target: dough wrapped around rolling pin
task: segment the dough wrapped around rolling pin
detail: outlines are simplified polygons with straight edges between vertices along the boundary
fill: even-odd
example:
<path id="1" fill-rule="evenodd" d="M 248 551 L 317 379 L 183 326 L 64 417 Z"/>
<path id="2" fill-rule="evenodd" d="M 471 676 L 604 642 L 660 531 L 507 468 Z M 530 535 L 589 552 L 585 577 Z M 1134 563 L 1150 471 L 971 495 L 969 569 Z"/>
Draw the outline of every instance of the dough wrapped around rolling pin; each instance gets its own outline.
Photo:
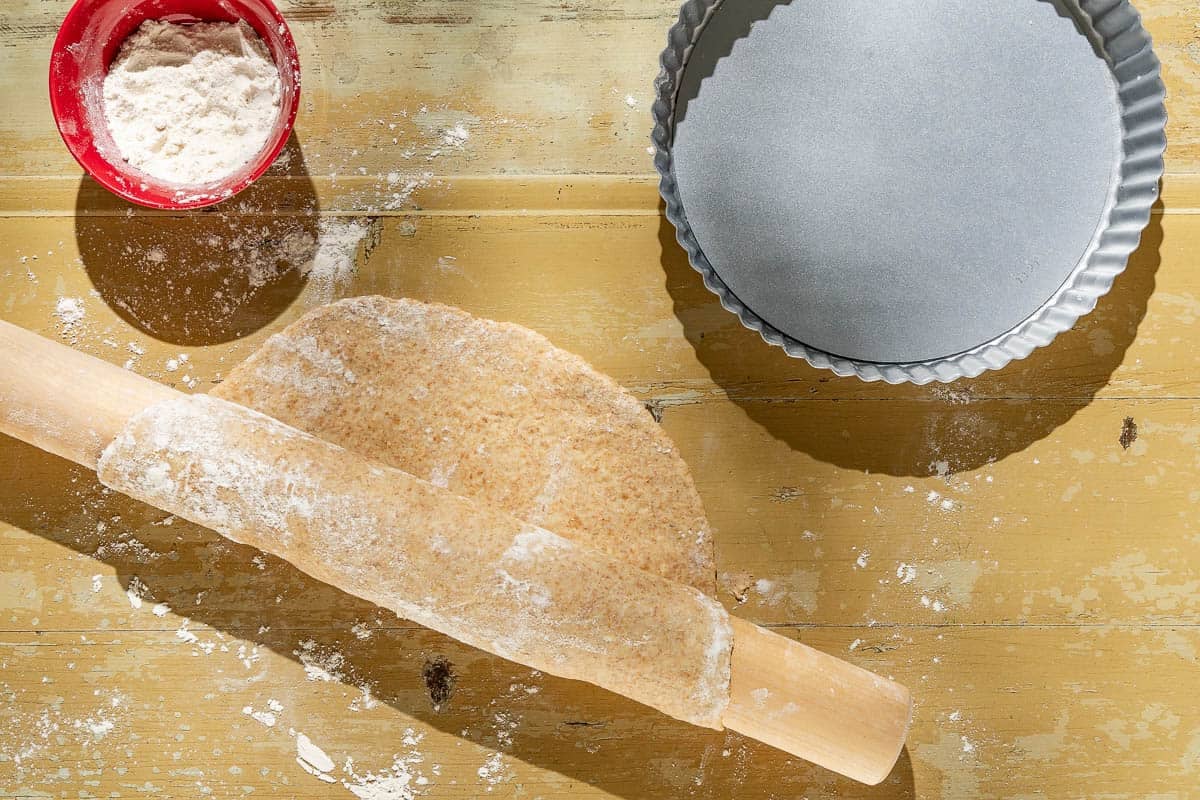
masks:
<path id="1" fill-rule="evenodd" d="M 675 445 L 639 400 L 583 360 L 523 326 L 479 318 L 457 308 L 405 298 L 369 296 L 345 299 L 310 311 L 267 341 L 212 389 L 212 395 L 258 411 L 370 459 L 374 459 L 638 567 L 716 595 L 713 542 L 704 510 L 688 468 Z"/>
<path id="2" fill-rule="evenodd" d="M 405 472 L 372 462 L 257 412 L 216 398 L 199 395 L 158 402 L 134 416 L 99 458 L 98 475 L 104 485 L 283 558 L 317 578 L 469 644 L 548 673 L 595 683 L 693 724 L 718 729 L 729 698 L 731 626 L 723 606 L 696 589 L 657 576 L 494 509 L 454 495 Z"/>

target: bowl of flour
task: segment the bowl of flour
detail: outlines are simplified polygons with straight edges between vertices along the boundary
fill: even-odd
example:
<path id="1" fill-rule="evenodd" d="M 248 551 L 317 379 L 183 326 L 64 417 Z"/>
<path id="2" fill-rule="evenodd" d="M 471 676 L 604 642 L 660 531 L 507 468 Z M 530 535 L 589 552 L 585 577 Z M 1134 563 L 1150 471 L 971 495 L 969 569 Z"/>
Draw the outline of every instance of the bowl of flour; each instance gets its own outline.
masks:
<path id="1" fill-rule="evenodd" d="M 295 44 L 279 11 L 267 0 L 78 0 L 67 14 L 55 42 L 50 63 L 50 98 L 56 124 L 70 152 L 90 176 L 114 194 L 143 206 L 164 209 L 187 209 L 211 205 L 236 194 L 264 173 L 286 145 L 299 104 L 300 72 Z"/>

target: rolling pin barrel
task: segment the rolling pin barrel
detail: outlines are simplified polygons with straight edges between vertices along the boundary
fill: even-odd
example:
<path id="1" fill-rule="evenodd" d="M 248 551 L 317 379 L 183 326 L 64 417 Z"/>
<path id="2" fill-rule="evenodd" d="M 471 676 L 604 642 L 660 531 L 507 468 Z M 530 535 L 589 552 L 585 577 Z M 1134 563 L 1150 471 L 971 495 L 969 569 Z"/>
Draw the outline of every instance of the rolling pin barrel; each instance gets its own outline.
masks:
<path id="1" fill-rule="evenodd" d="M 729 658 L 728 703 L 717 719 L 696 723 L 726 727 L 865 783 L 876 784 L 889 774 L 901 750 L 911 715 L 910 693 L 903 686 L 747 622 L 729 618 L 732 646 Z M 184 395 L 123 369 L 0 321 L 0 431 L 105 474 L 109 446 L 119 439 L 136 449 L 127 432 L 142 412 L 167 400 L 181 405 Z M 282 556 L 318 578 L 502 656 L 545 667 L 537 658 L 521 658 L 525 641 L 506 638 L 524 608 L 509 617 L 492 611 L 480 612 L 487 635 L 439 624 L 437 613 L 424 614 L 407 587 L 371 553 L 356 556 L 358 542 L 338 537 L 339 516 L 318 517 L 310 532 L 273 529 L 249 512 L 238 518 L 252 520 L 240 529 L 219 532 Z M 661 589 L 664 597 L 682 598 L 680 609 L 694 590 L 628 566 L 621 570 L 603 555 L 497 514 L 396 470 L 384 477 L 403 490 L 394 496 L 423 513 L 453 508 L 457 516 L 451 529 L 468 531 L 463 550 L 488 541 L 498 527 L 513 526 L 526 551 L 549 543 L 566 555 L 530 560 L 522 556 L 505 566 L 530 570 L 518 583 L 530 586 L 542 566 L 560 571 L 559 585 L 586 584 L 591 574 L 615 575 L 618 597 L 634 597 L 647 586 Z M 363 475 L 338 487 L 337 497 L 378 509 L 385 519 L 392 494 L 362 490 L 384 470 L 317 439 L 305 443 L 315 464 L 327 456 L 344 460 L 330 475 Z M 179 484 L 172 504 L 118 484 L 114 487 L 197 522 L 209 522 L 190 493 L 197 487 Z M 209 421 L 202 410 L 222 404 L 259 417 L 270 442 L 280 434 L 308 435 L 226 402 L 196 398 L 185 403 L 202 411 L 179 430 L 203 429 Z M 554 673 L 591 681 L 619 692 L 623 688 L 602 651 L 594 651 L 599 675 L 588 675 L 587 664 Z M 129 462 L 128 486 L 161 483 L 162 476 L 146 479 L 145 463 Z M 652 629 L 655 618 L 651 603 L 646 613 L 632 611 L 623 622 Z M 611 614 L 587 622 L 589 626 L 617 625 L 625 603 L 616 603 Z M 289 552 L 279 541 L 307 536 L 312 549 Z M 534 594 L 527 619 L 542 620 L 549 616 Z M 287 461 L 288 448 L 268 462 L 275 469 L 300 469 Z M 395 541 L 414 552 L 425 533 L 417 529 L 409 539 Z M 617 639 L 624 632 L 615 627 L 600 633 Z M 266 488 L 273 487 L 268 471 L 260 470 Z M 185 447 L 169 456 L 187 460 Z M 670 700 L 657 706 L 670 711 Z M 725 612 L 706 599 L 720 616 Z M 380 530 L 364 533 L 373 540 Z"/>

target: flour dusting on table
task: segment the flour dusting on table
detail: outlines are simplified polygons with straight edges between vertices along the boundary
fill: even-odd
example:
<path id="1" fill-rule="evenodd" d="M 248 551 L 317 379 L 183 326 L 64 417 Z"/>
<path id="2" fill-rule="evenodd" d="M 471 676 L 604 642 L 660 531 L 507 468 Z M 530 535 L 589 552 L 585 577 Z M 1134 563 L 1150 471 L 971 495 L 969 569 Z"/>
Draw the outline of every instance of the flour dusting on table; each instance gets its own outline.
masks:
<path id="1" fill-rule="evenodd" d="M 430 784 L 430 780 L 419 766 L 426 760 L 418 748 L 425 736 L 407 727 L 401 740 L 406 749 L 404 753 L 394 755 L 391 765 L 376 771 L 368 771 L 360 774 L 355 767 L 353 759 L 347 758 L 342 770 L 349 776 L 341 784 L 360 800 L 412 800 L 419 791 Z M 436 775 L 441 769 L 435 764 L 431 771 Z"/>
<path id="2" fill-rule="evenodd" d="M 326 782 L 333 783 L 337 780 L 328 774 L 335 768 L 334 762 L 322 749 L 311 741 L 308 736 L 299 732 L 296 736 L 297 755 L 296 760 L 304 770 Z"/>
<path id="3" fill-rule="evenodd" d="M 67 297 L 59 297 L 56 303 L 54 314 L 58 318 L 61 331 L 65 334 L 72 333 L 82 321 L 85 315 L 83 303 L 79 298 Z"/>

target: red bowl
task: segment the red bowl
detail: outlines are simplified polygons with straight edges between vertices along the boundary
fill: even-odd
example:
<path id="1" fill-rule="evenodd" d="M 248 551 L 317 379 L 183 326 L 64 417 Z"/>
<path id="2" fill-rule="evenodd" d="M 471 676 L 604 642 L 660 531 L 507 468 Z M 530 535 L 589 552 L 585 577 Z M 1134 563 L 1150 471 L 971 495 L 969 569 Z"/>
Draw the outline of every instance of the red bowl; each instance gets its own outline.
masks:
<path id="1" fill-rule="evenodd" d="M 58 32 L 51 54 L 49 84 L 51 105 L 56 124 L 69 151 L 89 175 L 114 194 L 143 206 L 162 209 L 188 209 L 211 205 L 238 193 L 264 173 L 282 150 L 292 130 L 299 105 L 300 69 L 296 45 L 280 12 L 269 0 L 78 0 L 66 16 Z M 173 22 L 230 21 L 245 20 L 265 42 L 281 75 L 281 111 L 268 141 L 257 157 L 234 173 L 207 184 L 183 187 L 148 175 L 123 161 L 107 127 L 103 107 L 103 79 L 123 40 L 147 19 L 161 19 Z"/>

